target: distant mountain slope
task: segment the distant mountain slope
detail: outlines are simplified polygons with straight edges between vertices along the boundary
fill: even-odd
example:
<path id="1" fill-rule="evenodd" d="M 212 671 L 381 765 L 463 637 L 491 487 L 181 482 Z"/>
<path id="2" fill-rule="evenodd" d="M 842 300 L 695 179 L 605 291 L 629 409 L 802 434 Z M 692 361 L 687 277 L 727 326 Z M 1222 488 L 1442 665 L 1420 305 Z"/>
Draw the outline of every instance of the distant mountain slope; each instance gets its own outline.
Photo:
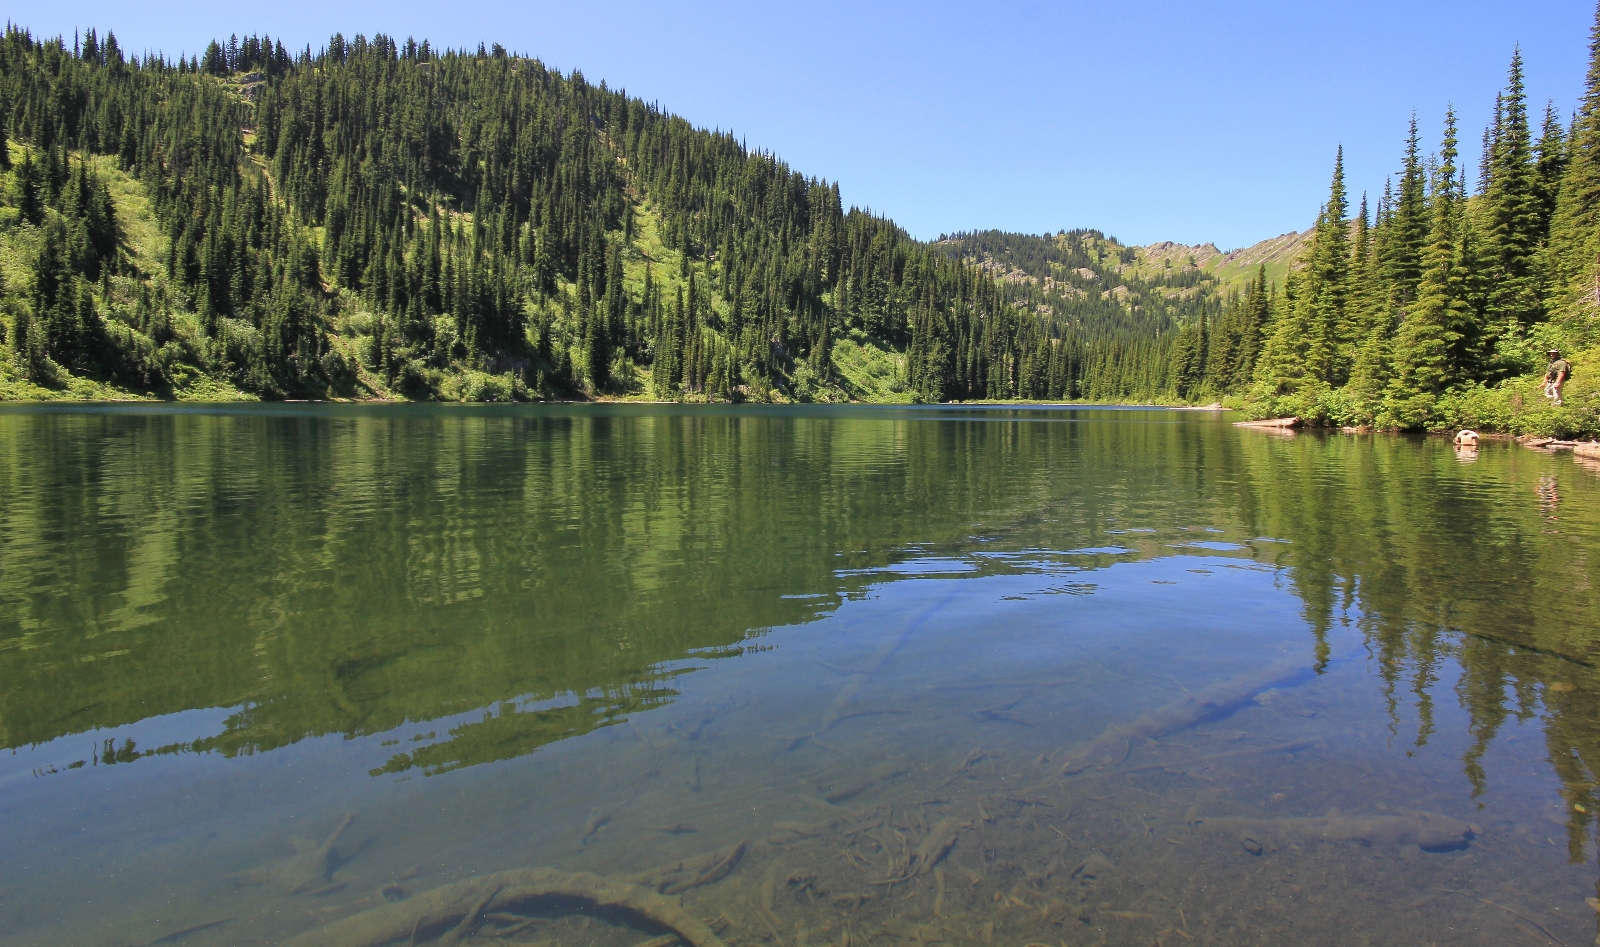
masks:
<path id="1" fill-rule="evenodd" d="M 1261 350 L 1262 335 L 1272 316 L 1272 298 L 1308 243 L 1309 234 L 1290 233 L 1226 254 L 1211 243 L 1193 246 L 1167 242 L 1132 248 L 1093 229 L 1029 235 L 989 231 L 942 236 L 936 247 L 993 275 L 1011 306 L 1035 313 L 1065 341 L 1088 340 L 1096 350 L 1119 352 L 1121 360 L 1107 372 L 1086 371 L 1085 392 L 1114 391 L 1129 378 L 1157 385 L 1180 400 L 1212 399 L 1248 386 Z"/>
<path id="2" fill-rule="evenodd" d="M 1163 267 L 1160 261 L 1141 261 L 1141 248 L 1126 246 L 1096 230 L 1072 230 L 1050 235 L 1028 235 L 995 231 L 985 231 L 942 236 L 935 245 L 953 257 L 972 262 L 995 278 L 1013 305 L 1033 311 L 1062 331 L 1073 331 L 1095 338 L 1131 331 L 1144 335 L 1157 334 L 1200 310 L 1211 279 L 1191 266 Z"/>
<path id="3" fill-rule="evenodd" d="M 1259 268 L 1265 265 L 1268 284 L 1281 286 L 1287 273 L 1309 244 L 1312 231 L 1286 233 L 1243 248 L 1224 252 L 1212 243 L 1189 245 L 1166 241 L 1143 246 L 1128 246 L 1095 230 L 1073 230 L 1050 235 L 1025 235 L 994 230 L 941 236 L 937 244 L 949 254 L 977 264 L 1006 287 L 1007 296 L 1063 328 L 1098 335 L 1124 328 L 1154 333 L 1207 309 L 1203 300 L 1242 288 L 1258 278 Z"/>
<path id="4" fill-rule="evenodd" d="M 1140 272 L 1174 267 L 1194 266 L 1216 277 L 1221 287 L 1238 288 L 1257 277 L 1259 266 L 1266 265 L 1268 282 L 1281 285 L 1291 266 L 1309 244 L 1314 231 L 1292 232 L 1264 240 L 1247 247 L 1225 252 L 1212 243 L 1191 246 L 1167 241 L 1137 248 Z"/>

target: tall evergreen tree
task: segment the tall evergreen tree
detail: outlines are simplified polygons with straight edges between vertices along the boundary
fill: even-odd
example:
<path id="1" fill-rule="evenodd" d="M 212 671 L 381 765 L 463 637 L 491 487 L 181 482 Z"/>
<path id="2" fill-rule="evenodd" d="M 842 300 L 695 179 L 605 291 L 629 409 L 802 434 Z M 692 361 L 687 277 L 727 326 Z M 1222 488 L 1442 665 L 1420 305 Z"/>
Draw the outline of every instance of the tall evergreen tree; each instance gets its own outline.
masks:
<path id="1" fill-rule="evenodd" d="M 1519 49 L 1514 53 L 1491 141 L 1487 183 L 1479 216 L 1484 239 L 1484 250 L 1491 266 L 1488 316 L 1497 335 L 1516 338 L 1520 329 L 1542 318 L 1543 310 L 1534 263 L 1541 242 L 1539 182 L 1527 118 L 1522 60 Z"/>
<path id="2" fill-rule="evenodd" d="M 1260 355 L 1271 317 L 1271 295 L 1265 263 L 1258 266 L 1256 279 L 1247 287 L 1242 306 L 1243 322 L 1238 351 L 1238 358 L 1230 373 L 1228 391 L 1241 391 L 1248 388 Z"/>
<path id="3" fill-rule="evenodd" d="M 1352 296 L 1351 306 L 1356 315 L 1352 318 L 1354 354 L 1346 389 L 1352 408 L 1351 416 L 1337 419 L 1344 422 L 1370 423 L 1377 414 L 1388 378 L 1389 358 L 1393 323 L 1391 306 L 1404 297 L 1390 291 L 1391 284 L 1385 280 L 1384 264 L 1371 230 L 1364 196 L 1357 221 L 1357 233 L 1353 255 Z M 1416 150 L 1415 122 L 1408 140 L 1408 154 Z"/>
<path id="4" fill-rule="evenodd" d="M 1404 309 L 1414 300 L 1421 275 L 1423 249 L 1427 241 L 1429 225 L 1426 197 L 1427 180 L 1422 160 L 1417 120 L 1413 113 L 1406 142 L 1398 192 L 1375 249 L 1379 270 L 1389 289 L 1389 299 L 1382 301 L 1393 311 Z"/>
<path id="5" fill-rule="evenodd" d="M 1600 3 L 1597 8 L 1590 36 L 1589 60 L 1583 97 L 1574 116 L 1552 222 L 1547 261 L 1547 300 L 1553 306 L 1568 304 L 1579 306 L 1591 313 L 1600 307 Z"/>
<path id="6" fill-rule="evenodd" d="M 1186 400 L 1194 397 L 1200 392 L 1206 373 L 1208 342 L 1206 320 L 1201 316 L 1186 322 L 1180 327 L 1172 355 L 1171 371 L 1176 396 Z"/>
<path id="7" fill-rule="evenodd" d="M 1553 102 L 1549 102 L 1546 107 L 1541 135 L 1537 147 L 1536 176 L 1537 180 L 1538 214 L 1537 230 L 1541 244 L 1548 243 L 1561 181 L 1567 162 L 1567 145 L 1566 136 Z"/>
<path id="8" fill-rule="evenodd" d="M 16 172 L 15 181 L 18 211 L 23 220 L 36 225 L 42 223 L 44 212 L 44 184 L 41 173 L 33 158 L 33 148 L 24 152 L 23 159 Z"/>
<path id="9" fill-rule="evenodd" d="M 1462 259 L 1470 252 L 1464 209 L 1465 198 L 1458 189 L 1456 124 L 1453 110 L 1448 110 L 1431 202 L 1433 221 L 1424 258 L 1425 266 L 1416 304 L 1403 316 L 1395 339 L 1393 378 L 1389 386 L 1386 410 L 1390 419 L 1402 426 L 1420 426 L 1431 420 L 1440 393 L 1461 379 L 1462 369 L 1457 352 L 1472 317 L 1464 299 Z"/>
<path id="10" fill-rule="evenodd" d="M 1302 303 L 1308 310 L 1306 324 L 1310 334 L 1307 351 L 1308 373 L 1323 385 L 1331 387 L 1341 384 L 1348 372 L 1347 341 L 1351 333 L 1348 308 L 1351 292 L 1351 250 L 1347 220 L 1348 205 L 1344 177 L 1342 145 L 1338 150 L 1328 201 L 1318 222 L 1308 260 Z"/>
<path id="11" fill-rule="evenodd" d="M 1251 400 L 1272 413 L 1306 413 L 1315 395 L 1314 378 L 1307 373 L 1309 342 L 1312 336 L 1310 306 L 1302 304 L 1302 272 L 1291 269 L 1285 280 L 1284 293 L 1275 300 L 1271 321 L 1272 329 L 1265 342 L 1256 369 L 1251 394 Z"/>

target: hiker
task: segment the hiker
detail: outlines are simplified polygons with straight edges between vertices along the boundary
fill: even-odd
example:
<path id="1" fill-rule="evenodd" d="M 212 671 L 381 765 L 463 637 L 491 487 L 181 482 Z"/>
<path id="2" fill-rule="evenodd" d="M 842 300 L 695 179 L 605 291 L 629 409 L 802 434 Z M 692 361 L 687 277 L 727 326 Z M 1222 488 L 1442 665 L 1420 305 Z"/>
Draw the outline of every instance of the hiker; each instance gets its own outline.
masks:
<path id="1" fill-rule="evenodd" d="M 1543 381 L 1544 387 L 1543 392 L 1545 397 L 1550 399 L 1558 406 L 1562 405 L 1562 388 L 1572 372 L 1572 366 L 1566 359 L 1562 358 L 1559 350 L 1552 349 L 1547 352 L 1550 359 Z"/>

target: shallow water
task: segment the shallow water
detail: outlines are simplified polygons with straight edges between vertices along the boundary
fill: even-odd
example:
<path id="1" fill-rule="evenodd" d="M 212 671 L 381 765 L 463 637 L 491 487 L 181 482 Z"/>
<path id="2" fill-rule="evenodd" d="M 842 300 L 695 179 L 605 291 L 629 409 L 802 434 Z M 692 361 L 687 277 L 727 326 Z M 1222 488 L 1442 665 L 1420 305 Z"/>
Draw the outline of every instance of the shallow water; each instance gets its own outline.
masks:
<path id="1" fill-rule="evenodd" d="M 1599 621 L 1600 476 L 1576 460 L 1494 443 L 1465 458 L 1440 440 L 1267 435 L 1200 412 L 998 408 L 360 407 L 284 406 L 0 409 L 0 928 L 0 945 L 270 944 L 425 904 L 430 891 L 519 868 L 588 872 L 665 891 L 732 945 L 997 944 L 1580 944 L 1595 940 Z M 414 925 L 413 940 L 631 947 L 664 930 L 636 912 L 506 894 L 471 916 L 440 914 Z"/>

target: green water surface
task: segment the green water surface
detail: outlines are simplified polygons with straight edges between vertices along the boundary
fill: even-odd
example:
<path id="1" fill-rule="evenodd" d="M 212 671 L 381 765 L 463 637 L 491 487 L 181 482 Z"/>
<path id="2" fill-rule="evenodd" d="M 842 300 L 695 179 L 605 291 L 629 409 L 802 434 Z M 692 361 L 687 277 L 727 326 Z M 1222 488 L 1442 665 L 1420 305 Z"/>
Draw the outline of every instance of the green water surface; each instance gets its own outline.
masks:
<path id="1" fill-rule="evenodd" d="M 737 945 L 1422 944 L 1592 943 L 1596 936 L 1596 756 L 1600 749 L 1600 476 L 1582 460 L 1494 442 L 1466 455 L 1439 439 L 1272 434 L 1234 428 L 1219 413 L 1067 408 L 884 408 L 283 406 L 0 408 L 0 945 L 276 944 L 497 872 L 539 867 L 594 873 L 661 891 Z M 548 898 L 418 926 L 414 941 L 633 947 L 665 930 L 639 914 Z M 1226 705 L 1191 713 L 1184 700 L 1227 691 Z M 1449 838 L 1410 839 L 1406 828 L 1431 819 Z"/>

